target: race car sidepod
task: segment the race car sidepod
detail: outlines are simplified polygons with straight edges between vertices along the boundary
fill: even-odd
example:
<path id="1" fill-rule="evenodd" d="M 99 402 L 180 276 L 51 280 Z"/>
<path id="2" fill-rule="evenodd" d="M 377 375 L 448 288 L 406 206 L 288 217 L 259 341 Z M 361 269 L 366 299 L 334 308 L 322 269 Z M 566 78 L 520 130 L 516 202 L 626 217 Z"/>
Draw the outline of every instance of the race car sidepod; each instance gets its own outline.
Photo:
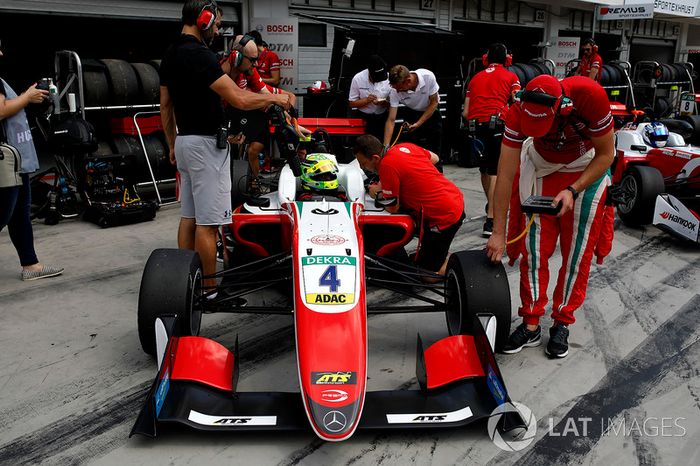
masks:
<path id="1" fill-rule="evenodd" d="M 238 366 L 238 340 L 233 352 L 213 340 L 196 336 L 175 336 L 177 315 L 159 316 L 155 326 L 158 363 L 159 370 L 130 434 L 156 437 L 159 423 L 181 423 L 197 429 L 232 431 L 309 429 L 310 423 L 299 392 L 237 392 Z M 418 334 L 416 372 L 419 390 L 391 390 L 373 391 L 365 393 L 365 406 L 357 427 L 368 429 L 440 427 L 458 427 L 489 417 L 495 408 L 510 401 L 504 382 L 493 353 L 496 331 L 496 317 L 482 314 L 474 317 L 471 335 L 455 335 L 441 339 L 425 349 Z M 513 432 L 526 426 L 518 412 L 501 416 L 498 427 L 501 432 Z M 324 421 L 328 427 L 342 429 L 348 421 L 339 410 L 330 410 Z M 328 390 L 338 396 L 327 400 L 331 406 L 335 399 L 342 401 L 343 384 L 329 386 Z"/>

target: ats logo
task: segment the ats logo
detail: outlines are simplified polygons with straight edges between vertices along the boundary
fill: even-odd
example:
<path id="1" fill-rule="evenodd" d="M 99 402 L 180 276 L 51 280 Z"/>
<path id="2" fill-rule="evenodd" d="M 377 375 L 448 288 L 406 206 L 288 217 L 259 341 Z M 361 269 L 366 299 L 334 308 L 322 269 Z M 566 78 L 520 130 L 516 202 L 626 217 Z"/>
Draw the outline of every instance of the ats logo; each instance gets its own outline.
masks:
<path id="1" fill-rule="evenodd" d="M 311 383 L 314 385 L 356 385 L 356 372 L 347 372 L 339 371 L 337 372 L 311 372 Z"/>
<path id="2" fill-rule="evenodd" d="M 663 219 L 676 223 L 689 230 L 695 232 L 697 225 L 697 223 L 687 220 L 677 215 L 675 215 L 667 211 L 663 211 L 660 215 Z"/>
<path id="3" fill-rule="evenodd" d="M 214 422 L 214 424 L 222 425 L 239 424 L 247 424 L 250 420 L 251 422 L 252 418 L 222 418 Z"/>
<path id="4" fill-rule="evenodd" d="M 411 421 L 413 422 L 442 422 L 446 420 L 447 415 L 421 415 L 423 416 L 418 416 Z"/>

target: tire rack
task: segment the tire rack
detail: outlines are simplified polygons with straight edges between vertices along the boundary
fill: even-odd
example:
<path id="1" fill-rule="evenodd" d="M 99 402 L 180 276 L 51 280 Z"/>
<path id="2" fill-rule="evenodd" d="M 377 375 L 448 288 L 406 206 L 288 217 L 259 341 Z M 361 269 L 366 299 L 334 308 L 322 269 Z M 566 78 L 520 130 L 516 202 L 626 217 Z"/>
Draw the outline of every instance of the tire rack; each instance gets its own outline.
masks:
<path id="1" fill-rule="evenodd" d="M 629 106 L 631 102 L 631 109 L 636 109 L 636 100 L 634 96 L 632 81 L 629 73 L 632 68 L 630 62 L 615 60 L 613 60 L 607 63 L 611 65 L 616 65 L 623 71 L 626 84 L 604 85 L 600 86 L 607 90 L 615 90 L 626 89 L 626 94 L 624 104 Z M 579 66 L 581 59 L 577 58 L 578 59 L 573 59 L 567 62 L 565 66 L 565 76 L 568 77 L 573 75 L 573 71 Z"/>
<path id="2" fill-rule="evenodd" d="M 179 202 L 176 197 L 163 199 L 158 188 L 159 184 L 176 182 L 176 179 L 156 180 L 154 172 L 149 159 L 146 147 L 138 120 L 140 116 L 159 114 L 160 104 L 130 105 L 85 107 L 84 96 L 84 88 L 82 62 L 78 54 L 73 51 L 64 50 L 56 52 L 54 64 L 55 70 L 54 82 L 61 83 L 59 97 L 59 101 L 65 100 L 65 108 L 68 108 L 67 95 L 70 90 L 75 93 L 77 110 L 85 120 L 86 111 L 133 110 L 139 110 L 133 116 L 134 125 L 136 129 L 152 182 L 135 183 L 136 187 L 152 185 L 156 194 L 159 206 L 174 204 Z M 67 70 L 63 70 L 61 64 L 63 58 L 68 62 Z M 65 84 L 58 79 L 65 77 Z"/>
<path id="3" fill-rule="evenodd" d="M 682 63 L 685 73 L 688 79 L 680 81 L 658 81 L 654 74 L 661 66 L 657 61 L 641 61 L 636 63 L 633 69 L 633 80 L 636 86 L 640 88 L 649 88 L 653 89 L 652 98 L 652 109 L 656 106 L 657 91 L 659 86 L 669 86 L 670 92 L 676 92 L 677 94 L 674 100 L 678 100 L 678 104 L 680 104 L 680 96 L 683 92 L 683 87 L 687 86 L 686 92 L 694 94 L 695 92 L 692 76 L 694 68 L 692 63 Z M 640 75 L 645 72 L 651 72 L 651 78 L 648 82 L 644 82 Z M 673 86 L 680 86 L 677 90 L 670 89 Z M 670 101 L 670 108 L 674 109 L 674 104 Z"/>

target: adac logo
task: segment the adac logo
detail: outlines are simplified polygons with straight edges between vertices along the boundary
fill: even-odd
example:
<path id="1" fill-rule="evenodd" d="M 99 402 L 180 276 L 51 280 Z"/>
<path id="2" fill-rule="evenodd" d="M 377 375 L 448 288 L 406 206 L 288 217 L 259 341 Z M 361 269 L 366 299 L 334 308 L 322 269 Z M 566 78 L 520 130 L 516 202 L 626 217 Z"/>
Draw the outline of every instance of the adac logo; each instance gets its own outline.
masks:
<path id="1" fill-rule="evenodd" d="M 341 305 L 354 303 L 354 293 L 306 293 L 306 301 L 308 304 L 329 305 Z"/>
<path id="2" fill-rule="evenodd" d="M 312 372 L 311 377 L 311 381 L 313 385 L 352 385 L 356 384 L 356 373 L 348 371 L 338 371 L 336 372 Z"/>

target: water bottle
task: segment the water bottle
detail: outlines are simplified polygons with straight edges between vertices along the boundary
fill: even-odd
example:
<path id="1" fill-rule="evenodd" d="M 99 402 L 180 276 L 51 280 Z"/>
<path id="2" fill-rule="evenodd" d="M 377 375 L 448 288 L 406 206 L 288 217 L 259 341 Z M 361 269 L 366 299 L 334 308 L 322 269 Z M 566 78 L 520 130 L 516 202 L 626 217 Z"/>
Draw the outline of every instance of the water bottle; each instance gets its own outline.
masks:
<path id="1" fill-rule="evenodd" d="M 60 101 L 58 93 L 58 87 L 53 83 L 53 79 L 49 78 L 49 96 L 53 103 L 54 107 L 54 114 L 60 114 Z"/>
<path id="2" fill-rule="evenodd" d="M 265 159 L 265 155 L 263 151 L 261 151 L 258 156 L 259 165 L 259 169 L 262 171 L 264 168 Z"/>

